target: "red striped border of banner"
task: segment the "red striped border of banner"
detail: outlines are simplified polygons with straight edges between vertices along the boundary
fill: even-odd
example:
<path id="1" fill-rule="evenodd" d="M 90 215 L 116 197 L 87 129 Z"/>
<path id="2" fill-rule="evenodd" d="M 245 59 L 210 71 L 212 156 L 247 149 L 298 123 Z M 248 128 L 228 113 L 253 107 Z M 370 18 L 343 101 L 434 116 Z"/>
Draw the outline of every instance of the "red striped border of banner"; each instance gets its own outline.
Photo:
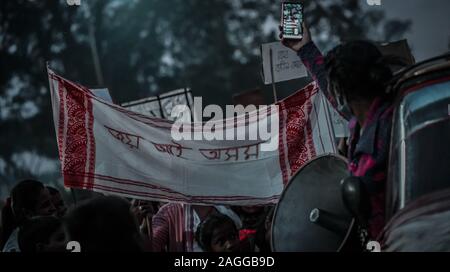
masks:
<path id="1" fill-rule="evenodd" d="M 135 191 L 131 190 L 112 187 L 125 192 L 134 192 L 138 194 L 142 194 L 149 195 L 157 197 L 163 197 L 169 195 L 167 194 L 174 195 L 171 198 L 177 201 L 181 201 L 192 200 L 191 202 L 206 200 L 219 201 L 234 201 L 257 200 L 275 200 L 280 195 L 275 195 L 267 197 L 234 196 L 195 196 L 189 195 L 174 191 L 168 188 L 164 188 L 162 187 L 149 184 L 146 182 L 128 179 L 124 179 L 102 175 L 95 174 L 77 173 L 71 173 L 67 172 L 66 175 L 74 178 L 67 180 L 75 180 L 79 177 L 83 178 L 93 178 L 107 182 L 112 184 L 113 183 L 124 185 L 131 185 L 137 187 L 147 188 L 153 190 L 161 191 L 160 193 L 156 192 L 149 192 Z M 79 189 L 79 183 L 75 182 L 70 182 L 71 187 L 75 186 Z M 94 187 L 98 185 L 104 187 L 109 187 L 106 185 L 100 185 L 95 182 Z"/>
<path id="2" fill-rule="evenodd" d="M 124 195 L 128 197 L 150 199 L 162 201 L 175 202 L 187 203 L 204 204 L 224 204 L 236 202 L 240 202 L 247 201 L 253 203 L 257 202 L 266 204 L 271 203 L 276 203 L 280 196 L 281 195 L 275 195 L 270 197 L 260 198 L 252 198 L 248 197 L 240 199 L 236 198 L 203 197 L 199 197 L 193 196 L 185 198 L 162 194 L 125 189 L 106 185 L 102 185 L 96 183 L 92 185 L 92 190 L 96 191 L 100 191 L 113 193 L 118 193 Z M 66 186 L 73 188 L 85 189 L 78 183 L 67 182 Z"/>
<path id="3" fill-rule="evenodd" d="M 95 174 L 86 174 L 89 173 L 95 173 L 95 140 L 93 132 L 94 121 L 92 100 L 95 100 L 129 115 L 133 119 L 149 125 L 155 125 L 160 122 L 159 128 L 165 128 L 173 123 L 164 120 L 160 120 L 143 115 L 137 114 L 115 105 L 109 104 L 97 98 L 86 88 L 80 85 L 67 80 L 51 72 L 48 77 L 58 81 L 59 85 L 60 103 L 58 138 L 58 143 L 60 151 L 60 158 L 63 165 L 62 170 L 66 186 L 87 189 L 101 188 L 99 186 L 106 186 L 93 183 L 95 179 L 104 180 L 108 178 L 110 182 L 113 177 L 102 177 Z M 292 106 L 297 107 L 317 92 L 317 86 L 310 84 L 303 90 L 301 95 L 291 96 L 278 103 L 280 120 L 279 139 L 279 156 L 280 166 L 282 174 L 283 184 L 287 186 L 290 176 L 287 170 L 291 170 L 291 175 L 299 167 L 302 162 L 299 162 L 298 158 L 293 159 L 288 147 L 286 122 L 288 118 L 286 108 Z M 275 196 L 263 198 L 257 198 L 241 196 L 213 197 L 201 197 L 197 198 L 181 194 L 174 192 L 166 191 L 166 193 L 182 195 L 179 197 L 167 197 L 174 200 L 178 199 L 188 203 L 191 198 L 192 202 L 196 202 L 208 200 L 235 201 L 239 200 L 243 201 L 248 200 L 273 200 L 280 196 Z M 80 123 L 85 124 L 75 140 L 66 138 L 64 129 L 72 130 L 75 125 Z M 312 139 L 305 139 L 305 145 L 307 149 L 308 156 L 311 157 L 315 155 L 315 149 Z M 76 101 L 77 98 L 83 100 L 83 108 L 77 111 L 77 115 L 69 114 L 69 110 L 76 104 L 81 105 L 80 101 Z M 307 135 L 303 136 L 312 135 L 312 129 L 311 124 L 308 120 L 305 130 Z M 133 117 L 134 116 L 151 121 L 151 124 Z M 313 105 L 307 105 L 307 113 L 311 111 Z M 78 170 L 82 170 L 85 174 L 72 174 Z M 170 189 L 164 188 L 153 188 L 151 189 L 164 191 Z M 71 146 L 67 146 L 68 141 L 72 145 L 78 145 L 74 150 Z M 240 125 L 235 119 L 235 125 Z M 144 194 L 145 193 L 136 191 L 136 193 Z M 125 189 L 116 189 L 125 191 Z M 77 150 L 81 152 L 73 152 Z M 141 182 L 143 184 L 149 184 Z"/>
<path id="4" fill-rule="evenodd" d="M 280 126 L 279 149 L 279 157 L 283 180 L 283 184 L 286 186 L 291 178 L 292 178 L 301 166 L 316 155 L 314 143 L 312 135 L 313 132 L 311 123 L 308 117 L 312 114 L 313 106 L 311 99 L 313 96 L 318 94 L 318 87 L 314 84 L 310 84 L 301 91 L 301 93 L 297 93 L 287 98 L 279 103 L 280 107 Z M 305 125 L 301 131 L 296 131 L 295 116 L 299 114 L 301 111 L 306 119 Z M 289 138 L 294 134 L 299 134 L 299 140 L 294 140 Z M 301 157 L 301 152 L 305 152 L 304 156 Z"/>
<path id="5" fill-rule="evenodd" d="M 58 77 L 52 77 L 50 73 L 50 78 L 58 82 L 59 106 L 58 134 L 57 138 L 63 178 L 66 185 L 69 184 L 77 183 L 79 188 L 88 189 L 92 189 L 94 184 L 94 177 L 71 176 L 66 173 L 79 170 L 80 171 L 95 172 L 95 140 L 93 132 L 94 121 L 92 101 L 87 97 L 83 91 L 72 85 L 67 85 L 65 80 Z M 70 133 L 70 139 L 68 138 Z"/>

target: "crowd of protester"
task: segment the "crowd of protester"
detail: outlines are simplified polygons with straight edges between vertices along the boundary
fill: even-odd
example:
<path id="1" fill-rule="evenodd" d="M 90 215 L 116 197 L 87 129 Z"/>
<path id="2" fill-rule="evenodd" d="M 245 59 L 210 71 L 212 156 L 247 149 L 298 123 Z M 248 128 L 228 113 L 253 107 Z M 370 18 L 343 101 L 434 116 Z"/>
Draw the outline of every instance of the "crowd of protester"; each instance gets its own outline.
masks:
<path id="1" fill-rule="evenodd" d="M 64 251 L 68 241 L 78 241 L 82 251 L 168 251 L 172 252 L 201 251 L 225 252 L 230 251 L 270 251 L 270 236 L 274 207 L 234 207 L 189 205 L 178 203 L 156 203 L 140 200 L 133 200 L 110 196 L 99 196 L 67 207 L 56 189 L 44 186 L 40 181 L 25 180 L 18 183 L 13 189 L 2 211 L 2 219 L 0 247 L 3 251 Z M 385 194 L 392 119 L 394 94 L 388 92 L 386 86 L 393 76 L 391 65 L 403 65 L 395 59 L 384 57 L 374 44 L 367 41 L 355 41 L 341 44 L 324 56 L 312 41 L 307 26 L 303 25 L 305 32 L 302 40 L 287 40 L 280 36 L 284 45 L 295 51 L 332 105 L 350 123 L 350 138 L 340 143 L 340 152 L 348 158 L 349 175 L 359 178 L 368 194 L 369 209 L 367 222 L 357 222 L 363 226 L 367 225 L 364 240 L 375 239 L 384 226 Z"/>
<path id="2" fill-rule="evenodd" d="M 2 252 L 68 252 L 71 248 L 67 246 L 70 240 L 80 244 L 80 250 L 84 252 L 126 251 L 143 252 L 246 252 L 270 251 L 270 224 L 273 214 L 274 206 L 254 207 L 200 206 L 177 203 L 163 203 L 109 196 L 99 195 L 68 206 L 59 191 L 36 180 L 22 180 L 14 187 L 1 212 L 0 247 Z M 192 218 L 192 227 L 187 227 L 185 222 Z"/>

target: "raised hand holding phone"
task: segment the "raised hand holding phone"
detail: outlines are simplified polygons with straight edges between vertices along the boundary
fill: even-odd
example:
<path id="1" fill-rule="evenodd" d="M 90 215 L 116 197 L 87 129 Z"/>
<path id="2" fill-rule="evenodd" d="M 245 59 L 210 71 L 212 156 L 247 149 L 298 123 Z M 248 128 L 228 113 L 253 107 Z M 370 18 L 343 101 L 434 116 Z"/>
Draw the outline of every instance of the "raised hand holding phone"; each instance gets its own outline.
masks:
<path id="1" fill-rule="evenodd" d="M 303 16 L 303 4 L 296 2 L 285 1 L 281 3 L 281 12 L 280 39 L 284 46 L 288 47 L 297 52 L 311 40 L 308 29 L 305 24 Z"/>
<path id="2" fill-rule="evenodd" d="M 283 28 L 283 36 L 286 38 L 296 40 L 301 40 L 303 35 L 303 29 L 302 25 L 303 21 L 303 4 L 296 2 L 285 1 L 281 3 L 281 24 Z"/>
<path id="3" fill-rule="evenodd" d="M 309 30 L 306 25 L 304 21 L 302 24 L 303 30 L 303 36 L 301 40 L 285 38 L 283 35 L 283 27 L 279 25 L 280 32 L 279 36 L 283 45 L 297 52 L 307 44 L 311 41 L 310 34 Z"/>
<path id="4" fill-rule="evenodd" d="M 293 2 L 286 2 L 281 3 L 281 25 L 279 26 L 280 32 L 281 32 L 279 36 L 283 45 L 297 52 L 305 45 L 311 41 L 309 31 L 304 21 L 303 12 L 303 6 L 301 3 Z"/>

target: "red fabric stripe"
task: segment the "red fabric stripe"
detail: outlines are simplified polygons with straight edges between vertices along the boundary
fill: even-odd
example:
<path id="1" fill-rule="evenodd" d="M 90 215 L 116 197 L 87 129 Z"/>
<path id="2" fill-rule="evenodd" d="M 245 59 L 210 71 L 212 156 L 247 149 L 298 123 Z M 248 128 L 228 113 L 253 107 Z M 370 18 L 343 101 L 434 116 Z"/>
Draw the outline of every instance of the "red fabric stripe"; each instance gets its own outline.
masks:
<path id="1" fill-rule="evenodd" d="M 168 196 L 165 194 L 160 194 L 147 192 L 143 192 L 125 189 L 122 189 L 109 186 L 96 184 L 95 183 L 92 185 L 92 189 L 99 188 L 97 189 L 106 190 L 112 192 L 122 193 L 134 196 L 155 198 L 163 200 L 183 202 L 190 203 L 199 203 L 210 204 L 214 203 L 218 201 L 224 201 L 228 202 L 242 200 L 251 200 L 270 201 L 275 200 L 279 198 L 279 195 L 265 198 L 246 198 L 224 197 L 188 197 L 184 198 L 180 197 Z M 71 176 L 67 179 L 68 181 L 64 184 L 69 187 L 84 189 L 77 181 L 73 183 L 68 180 L 75 180 L 77 176 Z"/>
<path id="2" fill-rule="evenodd" d="M 89 177 L 93 177 L 101 180 L 114 182 L 120 184 L 130 185 L 130 183 L 121 181 L 129 181 L 129 179 L 122 179 L 106 176 L 90 173 L 73 173 L 67 172 L 66 175 L 76 177 L 76 176 Z M 144 182 L 140 181 L 134 181 L 134 186 L 141 187 L 151 188 L 157 190 L 174 194 L 179 195 L 182 197 L 197 198 L 197 197 L 184 194 L 167 189 L 160 189 L 163 187 L 152 186 Z M 204 197 L 200 197 L 203 199 L 207 199 L 211 198 L 213 199 L 232 198 L 236 200 L 243 199 L 243 200 L 248 199 L 269 199 L 276 198 L 279 196 L 276 195 L 268 197 L 260 197 L 238 196 L 224 196 Z"/>

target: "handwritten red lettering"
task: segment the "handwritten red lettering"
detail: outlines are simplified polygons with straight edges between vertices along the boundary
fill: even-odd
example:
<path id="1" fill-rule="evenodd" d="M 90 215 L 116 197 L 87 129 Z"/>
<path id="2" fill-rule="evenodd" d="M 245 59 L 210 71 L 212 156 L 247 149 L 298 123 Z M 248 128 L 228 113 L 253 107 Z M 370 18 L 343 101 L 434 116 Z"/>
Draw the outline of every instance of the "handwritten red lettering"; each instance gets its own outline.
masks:
<path id="1" fill-rule="evenodd" d="M 128 145 L 131 148 L 139 149 L 140 139 L 144 139 L 141 136 L 135 135 L 117 130 L 109 127 L 108 126 L 104 126 L 113 137 L 120 141 L 124 144 Z"/>

